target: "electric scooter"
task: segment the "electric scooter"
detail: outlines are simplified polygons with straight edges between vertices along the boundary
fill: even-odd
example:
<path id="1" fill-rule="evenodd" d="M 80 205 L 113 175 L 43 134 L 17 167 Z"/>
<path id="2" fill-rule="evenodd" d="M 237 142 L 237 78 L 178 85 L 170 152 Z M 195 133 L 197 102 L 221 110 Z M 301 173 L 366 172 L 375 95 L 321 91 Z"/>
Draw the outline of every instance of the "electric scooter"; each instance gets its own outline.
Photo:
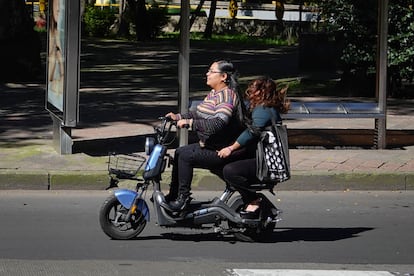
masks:
<path id="1" fill-rule="evenodd" d="M 153 205 L 157 224 L 162 227 L 174 227 L 212 229 L 217 233 L 225 235 L 233 234 L 237 239 L 244 241 L 254 241 L 266 239 L 272 232 L 280 218 L 281 213 L 263 193 L 257 193 L 262 198 L 259 216 L 253 219 L 243 218 L 240 213 L 244 206 L 242 199 L 231 186 L 227 185 L 221 195 L 208 201 L 191 201 L 184 210 L 179 212 L 171 210 L 161 190 L 161 177 L 167 166 L 171 164 L 173 158 L 167 151 L 168 146 L 174 141 L 175 137 L 171 131 L 173 126 L 176 127 L 176 122 L 167 117 L 160 117 L 161 122 L 159 126 L 154 127 L 156 137 L 146 137 L 145 150 L 148 158 L 138 154 L 109 154 L 108 170 L 110 177 L 110 187 L 116 187 L 120 180 L 127 179 L 137 181 L 135 191 L 127 189 L 114 189 L 112 193 L 104 202 L 100 210 L 99 219 L 102 230 L 108 236 L 113 239 L 125 240 L 134 238 L 140 234 L 150 220 L 150 210 L 145 200 L 146 192 L 150 186 L 154 187 L 150 200 Z M 261 183 L 252 185 L 251 189 L 257 191 L 269 189 L 273 193 L 273 186 Z M 145 163 L 142 178 L 136 176 Z"/>

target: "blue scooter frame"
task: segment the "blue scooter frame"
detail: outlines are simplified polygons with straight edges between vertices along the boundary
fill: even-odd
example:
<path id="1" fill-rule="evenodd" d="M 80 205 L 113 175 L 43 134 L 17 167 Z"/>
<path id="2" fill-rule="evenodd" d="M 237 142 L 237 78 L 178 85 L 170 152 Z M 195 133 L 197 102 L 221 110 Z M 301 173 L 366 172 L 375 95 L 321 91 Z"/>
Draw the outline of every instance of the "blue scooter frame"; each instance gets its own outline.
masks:
<path id="1" fill-rule="evenodd" d="M 162 118 L 161 126 L 155 128 L 156 137 L 147 137 L 145 146 L 148 159 L 136 154 L 126 155 L 111 155 L 109 161 L 108 170 L 111 176 L 110 187 L 116 187 L 119 180 L 124 179 L 137 180 L 136 191 L 125 189 L 117 189 L 104 202 L 99 215 L 101 227 L 105 234 L 114 239 L 131 239 L 140 234 L 150 220 L 149 208 L 144 198 L 149 185 L 153 186 L 153 192 L 151 196 L 151 201 L 154 205 L 154 209 L 158 225 L 164 227 L 209 228 L 214 228 L 215 232 L 226 234 L 231 233 L 240 240 L 251 241 L 263 238 L 273 232 L 276 222 L 280 220 L 280 212 L 262 193 L 257 194 L 262 198 L 259 218 L 252 219 L 240 217 L 240 211 L 244 206 L 241 196 L 233 196 L 236 191 L 227 185 L 220 197 L 216 197 L 209 201 L 202 202 L 194 201 L 190 202 L 185 210 L 178 212 L 170 209 L 161 190 L 161 175 L 172 158 L 167 151 L 167 146 L 173 142 L 169 138 L 171 128 L 176 123 L 167 118 Z M 274 188 L 263 184 L 252 185 L 256 191 Z M 141 179 L 136 176 L 145 162 L 145 166 Z"/>

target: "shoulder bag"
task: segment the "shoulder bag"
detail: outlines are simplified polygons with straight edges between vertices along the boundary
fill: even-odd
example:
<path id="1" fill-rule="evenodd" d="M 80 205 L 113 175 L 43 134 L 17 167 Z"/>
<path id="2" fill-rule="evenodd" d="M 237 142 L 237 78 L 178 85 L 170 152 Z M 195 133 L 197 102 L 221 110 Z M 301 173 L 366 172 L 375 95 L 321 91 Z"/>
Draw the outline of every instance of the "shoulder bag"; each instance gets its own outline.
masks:
<path id="1" fill-rule="evenodd" d="M 262 130 L 257 144 L 256 155 L 256 162 L 257 168 L 256 175 L 259 180 L 264 183 L 277 184 L 277 183 L 287 181 L 290 177 L 290 166 L 288 142 L 287 130 L 286 125 L 280 124 L 276 124 L 274 117 L 272 115 L 272 125 Z"/>

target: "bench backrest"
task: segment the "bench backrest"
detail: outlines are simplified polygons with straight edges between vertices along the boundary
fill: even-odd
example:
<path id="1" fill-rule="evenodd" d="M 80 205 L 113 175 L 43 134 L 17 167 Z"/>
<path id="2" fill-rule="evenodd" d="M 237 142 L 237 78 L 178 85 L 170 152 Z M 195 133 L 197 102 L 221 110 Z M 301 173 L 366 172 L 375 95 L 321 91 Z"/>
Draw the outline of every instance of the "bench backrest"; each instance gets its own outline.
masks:
<path id="1" fill-rule="evenodd" d="M 327 118 L 373 118 L 377 119 L 385 117 L 385 112 L 382 113 L 377 103 L 371 102 L 306 102 L 292 101 L 290 111 L 286 114 L 281 114 L 283 119 Z M 202 101 L 199 100 L 191 101 L 190 110 L 195 110 L 196 106 Z"/>

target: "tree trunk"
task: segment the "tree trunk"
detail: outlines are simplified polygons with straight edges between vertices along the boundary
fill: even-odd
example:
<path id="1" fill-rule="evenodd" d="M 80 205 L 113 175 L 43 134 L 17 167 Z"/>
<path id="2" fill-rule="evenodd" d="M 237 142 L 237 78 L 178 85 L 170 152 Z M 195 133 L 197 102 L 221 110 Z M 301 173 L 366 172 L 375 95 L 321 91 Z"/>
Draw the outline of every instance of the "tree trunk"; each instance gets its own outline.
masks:
<path id="1" fill-rule="evenodd" d="M 191 17 L 190 20 L 190 30 L 195 21 L 202 8 L 204 4 L 205 0 L 200 0 L 200 2 L 197 7 L 195 11 Z"/>
<path id="2" fill-rule="evenodd" d="M 10 11 L 9 13 L 11 3 L 8 3 L 11 1 L 4 0 L 0 0 L 0 41 L 4 42 L 3 41 L 8 37 L 8 34 L 6 33 L 9 28 L 9 19 Z M 4 44 L 2 43 L 1 42 L 0 47 Z"/>
<path id="3" fill-rule="evenodd" d="M 210 39 L 212 37 L 212 33 L 214 22 L 216 10 L 217 4 L 217 0 L 212 0 L 211 3 L 210 11 L 206 26 L 206 28 L 204 32 L 204 38 Z"/>
<path id="4" fill-rule="evenodd" d="M 39 76 L 41 68 L 40 55 L 41 48 L 39 36 L 34 30 L 34 22 L 27 10 L 26 5 L 24 0 L 0 0 L 0 79 L 5 80 L 27 80 Z"/>
<path id="5" fill-rule="evenodd" d="M 137 41 L 144 41 L 149 39 L 149 37 L 150 23 L 148 19 L 147 12 L 145 4 L 145 0 L 137 0 L 136 4 L 135 15 L 136 31 L 136 35 Z"/>
<path id="6" fill-rule="evenodd" d="M 204 4 L 205 0 L 200 0 L 200 2 L 197 7 L 195 11 L 192 15 L 190 19 L 190 24 L 189 28 L 190 30 L 195 21 L 202 8 Z M 181 18 L 180 18 L 178 23 L 174 30 L 174 31 L 178 31 L 180 27 L 181 23 Z"/>

